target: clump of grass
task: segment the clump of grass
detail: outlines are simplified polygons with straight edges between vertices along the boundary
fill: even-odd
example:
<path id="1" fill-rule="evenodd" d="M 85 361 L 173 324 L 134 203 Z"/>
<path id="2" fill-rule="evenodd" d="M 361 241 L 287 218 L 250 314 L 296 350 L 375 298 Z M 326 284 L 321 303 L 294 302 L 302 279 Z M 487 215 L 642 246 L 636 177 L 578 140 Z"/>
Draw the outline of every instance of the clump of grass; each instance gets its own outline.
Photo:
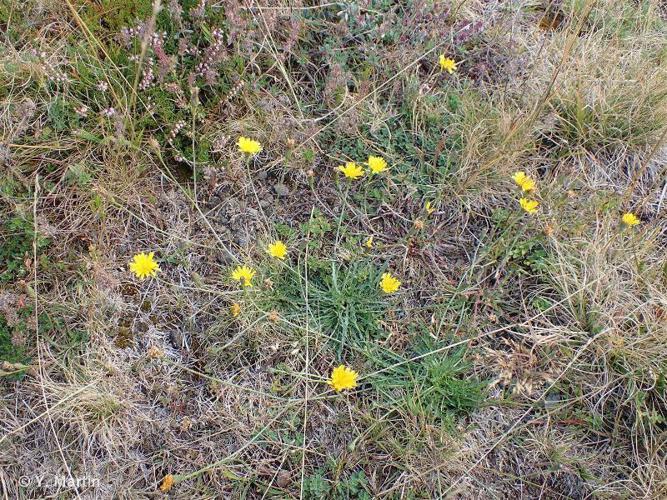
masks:
<path id="1" fill-rule="evenodd" d="M 660 8 L 657 3 L 649 1 L 631 2 L 620 2 L 612 0 L 602 0 L 594 3 L 587 19 L 587 29 L 598 32 L 604 35 L 606 39 L 617 40 L 627 40 L 636 39 L 639 35 L 664 32 L 667 26 L 661 15 Z M 565 13 L 577 17 L 582 15 L 586 10 L 586 2 L 582 0 L 568 0 L 563 3 L 562 7 Z"/>
<path id="2" fill-rule="evenodd" d="M 451 351 L 423 357 L 415 361 L 401 361 L 397 362 L 385 361 L 380 374 L 374 381 L 374 385 L 387 401 L 391 401 L 398 408 L 403 408 L 416 415 L 423 415 L 441 423 L 450 424 L 455 421 L 455 417 L 468 414 L 476 410 L 483 404 L 485 397 L 484 390 L 487 383 L 471 375 L 471 362 L 465 360 L 466 349 L 459 348 Z M 414 352 L 416 356 L 429 353 L 439 347 L 431 341 L 424 341 Z"/>
<path id="3" fill-rule="evenodd" d="M 90 4 L 82 3 L 82 17 L 87 26 L 94 32 L 102 32 L 111 29 L 115 31 L 127 26 L 139 19 L 145 19 L 149 17 L 153 9 L 154 0 L 122 0 L 118 1 L 110 0 L 102 0 L 95 4 Z M 72 2 L 76 5 L 80 2 Z"/>
<path id="4" fill-rule="evenodd" d="M 570 67 L 566 69 L 563 80 L 550 104 L 556 120 L 557 134 L 561 139 L 560 150 L 567 150 L 574 145 L 590 151 L 621 147 L 641 148 L 651 143 L 667 123 L 667 115 L 664 111 L 667 100 L 667 86 L 664 71 L 659 67 L 655 70 L 654 65 L 629 52 L 617 52 L 609 49 L 603 53 L 589 54 L 584 68 Z"/>
<path id="5" fill-rule="evenodd" d="M 589 368 L 608 380 L 607 384 L 618 384 L 627 399 L 622 398 L 622 406 L 635 407 L 636 413 L 632 418 L 654 411 L 643 407 L 644 403 L 663 401 L 661 379 L 664 370 L 663 363 L 667 355 L 663 345 L 657 341 L 664 329 L 656 314 L 661 315 L 661 306 L 656 305 L 664 302 L 664 294 L 659 291 L 659 284 L 664 277 L 662 265 L 654 256 L 656 241 L 650 237 L 643 238 L 641 247 L 626 248 L 622 236 L 618 235 L 606 243 L 598 241 L 580 248 L 577 259 L 571 249 L 565 250 L 562 243 L 557 244 L 558 267 L 550 271 L 551 279 L 560 297 L 568 299 L 561 307 L 568 310 L 557 315 L 560 322 L 567 318 L 567 324 L 577 332 L 574 336 L 577 342 L 593 341 L 599 356 L 589 359 Z M 603 392 L 593 399 L 616 399 L 615 394 Z M 604 244 L 612 246 L 615 250 L 609 254 L 604 248 Z M 608 266 L 614 263 L 614 272 Z M 635 398 L 641 391 L 642 397 Z"/>
<path id="6" fill-rule="evenodd" d="M 665 25 L 654 8 L 645 3 L 640 7 L 631 6 L 624 2 L 575 2 L 565 9 L 572 15 L 566 30 L 554 32 L 548 43 L 552 46 L 534 64 L 533 79 L 516 89 L 523 92 L 522 98 L 539 99 L 537 105 L 550 113 L 538 119 L 535 125 L 543 137 L 543 142 L 559 157 L 590 152 L 614 151 L 620 148 L 644 149 L 655 140 L 667 123 L 666 107 L 667 89 L 662 47 L 654 42 L 656 33 L 665 32 Z M 582 29 L 575 38 L 577 26 Z"/>
<path id="7" fill-rule="evenodd" d="M 289 318 L 294 318 L 303 323 L 306 314 L 310 315 L 311 325 L 330 339 L 332 347 L 339 356 L 350 349 L 365 349 L 368 344 L 381 338 L 384 334 L 380 323 L 388 307 L 387 300 L 380 295 L 378 284 L 381 273 L 369 263 L 357 262 L 346 264 L 335 262 L 320 261 L 314 258 L 310 259 L 307 270 L 302 263 L 296 269 L 283 270 L 272 279 L 274 292 L 269 300 L 270 307 L 275 307 Z"/>

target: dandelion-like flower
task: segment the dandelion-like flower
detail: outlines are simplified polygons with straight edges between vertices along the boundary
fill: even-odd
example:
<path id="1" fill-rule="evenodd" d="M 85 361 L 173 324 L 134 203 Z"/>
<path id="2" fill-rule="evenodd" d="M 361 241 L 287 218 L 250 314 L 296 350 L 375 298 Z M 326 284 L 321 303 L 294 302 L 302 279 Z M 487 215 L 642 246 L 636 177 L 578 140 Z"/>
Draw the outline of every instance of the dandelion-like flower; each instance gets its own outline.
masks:
<path id="1" fill-rule="evenodd" d="M 435 211 L 436 210 L 435 207 L 433 207 L 430 201 L 426 201 L 424 208 L 428 215 L 432 215 Z"/>
<path id="2" fill-rule="evenodd" d="M 622 215 L 621 219 L 623 223 L 624 224 L 629 227 L 632 227 L 638 225 L 641 221 L 634 213 L 628 212 Z"/>
<path id="3" fill-rule="evenodd" d="M 338 170 L 344 174 L 348 178 L 355 180 L 363 176 L 364 174 L 363 168 L 358 165 L 354 162 L 346 162 L 346 164 L 338 166 Z"/>
<path id="4" fill-rule="evenodd" d="M 328 383 L 335 391 L 340 392 L 347 389 L 354 389 L 357 385 L 358 373 L 350 368 L 349 368 L 344 365 L 341 365 L 333 369 Z"/>
<path id="5" fill-rule="evenodd" d="M 267 251 L 270 256 L 282 260 L 286 259 L 287 252 L 287 247 L 281 240 L 277 240 L 271 244 L 267 247 Z"/>
<path id="6" fill-rule="evenodd" d="M 167 474 L 163 479 L 161 484 L 159 488 L 162 493 L 168 493 L 172 488 L 174 484 L 174 476 L 171 474 Z"/>
<path id="7" fill-rule="evenodd" d="M 240 152 L 252 155 L 259 153 L 262 149 L 260 142 L 243 136 L 238 139 L 238 148 Z"/>
<path id="8" fill-rule="evenodd" d="M 147 351 L 146 355 L 148 359 L 158 359 L 163 357 L 164 355 L 164 351 L 158 347 L 156 346 L 151 346 Z"/>
<path id="9" fill-rule="evenodd" d="M 539 203 L 539 202 L 535 200 L 531 200 L 522 197 L 519 201 L 521 208 L 525 211 L 530 214 L 534 214 L 538 211 Z"/>
<path id="10" fill-rule="evenodd" d="M 366 248 L 371 249 L 373 246 L 373 242 L 374 238 L 371 234 L 365 242 L 364 245 Z"/>
<path id="11" fill-rule="evenodd" d="M 439 58 L 439 63 L 441 70 L 446 71 L 450 74 L 453 74 L 457 69 L 457 63 L 453 59 L 449 58 L 442 54 Z"/>
<path id="12" fill-rule="evenodd" d="M 387 272 L 382 275 L 380 283 L 380 287 L 384 293 L 388 294 L 395 293 L 400 288 L 401 282 L 396 278 Z"/>
<path id="13" fill-rule="evenodd" d="M 232 273 L 232 279 L 242 282 L 243 286 L 248 287 L 252 286 L 251 280 L 256 275 L 256 271 L 249 267 L 244 265 L 245 266 L 237 266 Z"/>
<path id="14" fill-rule="evenodd" d="M 535 181 L 528 176 L 522 171 L 518 171 L 513 174 L 512 178 L 517 185 L 525 192 L 529 192 L 535 189 Z"/>
<path id="15" fill-rule="evenodd" d="M 146 253 L 142 252 L 133 256 L 133 257 L 129 264 L 129 268 L 136 276 L 138 278 L 143 280 L 148 277 L 155 277 L 160 269 L 154 258 L 154 252 Z"/>
<path id="16" fill-rule="evenodd" d="M 239 316 L 241 312 L 241 305 L 235 302 L 230 307 L 230 314 L 235 318 Z"/>
<path id="17" fill-rule="evenodd" d="M 376 156 L 369 156 L 367 163 L 372 173 L 377 174 L 387 170 L 388 166 L 386 161 L 384 158 Z"/>

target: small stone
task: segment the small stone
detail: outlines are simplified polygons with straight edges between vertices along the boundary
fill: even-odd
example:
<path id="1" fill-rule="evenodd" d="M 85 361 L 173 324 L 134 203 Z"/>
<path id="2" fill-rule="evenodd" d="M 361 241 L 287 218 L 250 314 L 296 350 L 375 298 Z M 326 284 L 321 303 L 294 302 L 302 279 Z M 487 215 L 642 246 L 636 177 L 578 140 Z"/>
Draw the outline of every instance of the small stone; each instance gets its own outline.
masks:
<path id="1" fill-rule="evenodd" d="M 289 189 L 286 185 L 281 183 L 278 183 L 274 185 L 274 190 L 278 196 L 283 197 L 289 195 Z"/>
<path id="2" fill-rule="evenodd" d="M 544 405 L 546 408 L 550 408 L 556 406 L 560 403 L 562 399 L 561 394 L 557 392 L 547 394 L 544 400 Z"/>
<path id="3" fill-rule="evenodd" d="M 290 484 L 291 480 L 291 473 L 287 471 L 280 471 L 277 476 L 276 483 L 278 487 L 283 488 Z"/>
<path id="4" fill-rule="evenodd" d="M 170 333 L 170 340 L 173 346 L 177 348 L 182 348 L 184 345 L 184 337 L 183 335 L 180 331 L 176 330 L 172 330 Z"/>

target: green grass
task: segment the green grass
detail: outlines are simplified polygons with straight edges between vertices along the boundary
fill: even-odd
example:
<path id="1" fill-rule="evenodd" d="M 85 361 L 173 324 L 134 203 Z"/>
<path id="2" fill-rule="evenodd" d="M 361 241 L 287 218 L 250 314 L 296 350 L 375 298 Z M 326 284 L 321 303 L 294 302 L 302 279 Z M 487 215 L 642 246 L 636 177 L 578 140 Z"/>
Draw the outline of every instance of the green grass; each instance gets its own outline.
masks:
<path id="1" fill-rule="evenodd" d="M 274 293 L 268 298 L 267 309 L 275 308 L 288 318 L 304 323 L 306 319 L 306 315 L 310 315 L 311 327 L 327 335 L 332 348 L 340 358 L 351 350 L 365 350 L 386 335 L 379 324 L 389 307 L 388 300 L 381 296 L 378 284 L 380 279 L 381 271 L 367 262 L 356 262 L 345 264 L 310 258 L 307 269 L 304 263 L 293 269 L 280 269 L 271 275 Z"/>
<path id="2" fill-rule="evenodd" d="M 394 408 L 401 408 L 415 415 L 423 415 L 436 422 L 451 426 L 457 417 L 471 413 L 484 403 L 486 382 L 480 380 L 471 373 L 471 364 L 465 360 L 466 348 L 457 348 L 408 362 L 389 360 L 385 361 L 381 373 L 373 382 L 376 388 Z M 422 340 L 413 352 L 417 356 L 427 354 L 443 346 L 432 341 Z"/>

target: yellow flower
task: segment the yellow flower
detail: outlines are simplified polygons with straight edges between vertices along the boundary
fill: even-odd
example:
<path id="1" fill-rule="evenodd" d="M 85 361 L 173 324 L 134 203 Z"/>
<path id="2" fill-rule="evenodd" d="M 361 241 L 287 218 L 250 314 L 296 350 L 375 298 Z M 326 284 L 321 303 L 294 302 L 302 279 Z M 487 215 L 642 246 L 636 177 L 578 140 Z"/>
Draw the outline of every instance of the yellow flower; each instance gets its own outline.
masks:
<path id="1" fill-rule="evenodd" d="M 371 249 L 373 246 L 373 240 L 374 238 L 371 234 L 364 244 L 365 247 L 369 249 Z"/>
<path id="2" fill-rule="evenodd" d="M 284 260 L 287 254 L 287 248 L 285 244 L 280 240 L 276 240 L 276 241 L 268 246 L 267 251 L 269 255 L 280 260 Z"/>
<path id="3" fill-rule="evenodd" d="M 252 286 L 251 280 L 256 275 L 256 271 L 251 268 L 247 266 L 237 266 L 234 270 L 231 277 L 235 280 L 241 281 L 243 282 L 243 286 L 248 287 Z"/>
<path id="4" fill-rule="evenodd" d="M 260 142 L 246 137 L 241 136 L 238 140 L 238 147 L 240 152 L 245 153 L 252 155 L 259 153 L 262 149 Z"/>
<path id="5" fill-rule="evenodd" d="M 641 220 L 634 214 L 630 212 L 627 212 L 622 215 L 621 219 L 624 224 L 629 227 L 632 227 L 637 225 L 640 224 Z"/>
<path id="6" fill-rule="evenodd" d="M 357 384 L 358 373 L 350 368 L 349 368 L 344 365 L 341 365 L 333 369 L 331 376 L 328 383 L 335 391 L 340 392 L 343 390 L 356 388 Z"/>
<path id="7" fill-rule="evenodd" d="M 535 200 L 530 200 L 522 197 L 519 201 L 521 208 L 530 214 L 533 214 L 537 212 L 539 206 L 539 202 Z"/>
<path id="8" fill-rule="evenodd" d="M 174 484 L 174 476 L 171 474 L 169 474 L 164 477 L 162 482 L 159 488 L 162 493 L 167 493 L 170 491 Z"/>
<path id="9" fill-rule="evenodd" d="M 230 307 L 230 313 L 234 318 L 239 316 L 239 315 L 241 312 L 241 306 L 237 303 L 233 303 Z"/>
<path id="10" fill-rule="evenodd" d="M 382 172 L 387 169 L 387 162 L 381 157 L 373 156 L 369 156 L 367 163 L 372 173 L 377 174 Z"/>
<path id="11" fill-rule="evenodd" d="M 452 75 L 457 68 L 457 63 L 453 59 L 449 58 L 442 54 L 439 58 L 439 62 L 441 70 L 448 71 Z"/>
<path id="12" fill-rule="evenodd" d="M 144 279 L 148 277 L 155 277 L 158 271 L 160 270 L 158 265 L 154 258 L 154 251 L 147 254 L 142 252 L 143 253 L 136 254 L 130 262 L 129 267 L 132 272 L 140 279 Z"/>
<path id="13" fill-rule="evenodd" d="M 532 191 L 535 187 L 535 181 L 528 176 L 522 171 L 518 171 L 513 174 L 512 178 L 517 185 L 525 192 Z"/>
<path id="14" fill-rule="evenodd" d="M 165 352 L 156 346 L 152 346 L 147 350 L 146 356 L 150 359 L 158 359 L 163 357 Z"/>
<path id="15" fill-rule="evenodd" d="M 362 168 L 354 162 L 346 162 L 345 166 L 341 165 L 337 168 L 348 178 L 355 180 L 359 178 L 365 174 Z"/>
<path id="16" fill-rule="evenodd" d="M 274 323 L 276 323 L 280 318 L 279 314 L 276 310 L 272 310 L 267 316 L 268 320 Z"/>
<path id="17" fill-rule="evenodd" d="M 383 273 L 380 283 L 380 287 L 384 293 L 390 294 L 396 292 L 400 287 L 401 283 L 398 279 L 394 277 L 389 273 Z"/>
<path id="18" fill-rule="evenodd" d="M 425 204 L 424 208 L 428 215 L 430 215 L 434 213 L 436 209 L 433 207 L 430 201 L 427 201 Z"/>

